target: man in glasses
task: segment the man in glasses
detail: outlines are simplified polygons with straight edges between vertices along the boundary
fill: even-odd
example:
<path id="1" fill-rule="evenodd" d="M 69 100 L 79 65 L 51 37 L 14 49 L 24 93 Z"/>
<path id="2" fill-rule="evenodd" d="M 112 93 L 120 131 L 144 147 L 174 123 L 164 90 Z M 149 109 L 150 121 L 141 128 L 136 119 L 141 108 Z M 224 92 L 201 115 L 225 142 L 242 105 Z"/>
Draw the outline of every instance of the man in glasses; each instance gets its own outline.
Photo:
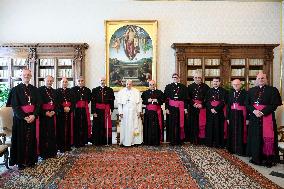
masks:
<path id="1" fill-rule="evenodd" d="M 261 165 L 265 164 L 268 168 L 272 166 L 279 161 L 278 142 L 277 131 L 277 127 L 275 117 L 275 111 L 278 106 L 282 105 L 281 97 L 277 88 L 267 85 L 267 81 L 266 74 L 259 73 L 256 78 L 256 82 L 258 86 L 251 88 L 248 92 L 248 96 L 246 102 L 246 106 L 249 112 L 250 116 L 248 129 L 247 148 L 248 155 L 252 157 L 250 161 L 251 163 Z"/>
<path id="2" fill-rule="evenodd" d="M 73 133 L 74 135 L 73 128 L 73 117 L 74 103 L 74 99 L 73 94 L 70 88 L 68 88 L 68 79 L 64 76 L 61 81 L 61 87 L 56 90 L 58 102 L 57 126 L 57 146 L 61 153 L 62 152 L 69 151 L 71 150 L 71 146 L 73 143 Z"/>
<path id="3" fill-rule="evenodd" d="M 110 89 L 112 88 L 106 86 L 106 78 L 102 76 L 99 80 L 100 86 L 97 87 L 92 89 L 91 111 L 91 114 L 93 114 L 92 138 L 92 143 L 96 145 L 101 145 L 112 144 L 112 131 L 111 112 L 113 111 L 114 107 L 114 98 L 115 100 L 113 89 Z"/>
<path id="4" fill-rule="evenodd" d="M 165 98 L 163 92 L 160 90 L 156 89 L 156 84 L 154 80 L 150 80 L 152 81 L 149 81 L 149 89 L 143 92 L 141 98 L 142 96 L 142 103 L 147 106 L 145 112 L 144 117 L 143 138 L 143 140 L 145 145 L 160 145 L 160 142 L 164 141 L 163 140 L 163 118 L 161 106 L 164 102 Z"/>
<path id="5" fill-rule="evenodd" d="M 227 102 L 227 121 L 229 126 L 228 127 L 228 141 L 227 146 L 228 150 L 230 153 L 234 153 L 240 155 L 245 155 L 245 149 L 247 141 L 247 125 L 248 121 L 247 120 L 248 118 L 246 109 L 245 105 L 245 101 L 247 94 L 246 90 L 244 89 L 240 89 L 242 88 L 242 84 L 240 80 L 235 78 L 232 82 L 233 89 L 229 91 L 229 96 Z"/>
<path id="6" fill-rule="evenodd" d="M 185 114 L 187 113 L 187 102 L 188 98 L 187 93 L 187 87 L 179 82 L 179 76 L 176 72 L 172 76 L 173 83 L 167 85 L 164 92 L 166 98 L 166 102 L 165 106 L 167 115 L 167 138 L 171 145 L 177 145 L 182 144 L 185 138 L 184 125 Z"/>
<path id="7" fill-rule="evenodd" d="M 89 88 L 85 87 L 85 83 L 84 79 L 81 75 L 77 80 L 77 86 L 73 87 L 72 91 L 74 95 L 75 106 L 74 113 L 74 143 L 75 147 L 81 147 L 88 143 L 88 142 L 91 138 L 91 125 L 89 109 L 88 105 L 91 99 L 91 91 Z"/>
<path id="8" fill-rule="evenodd" d="M 194 82 L 188 86 L 189 104 L 189 122 L 188 120 L 189 127 L 188 125 L 189 130 L 190 131 L 186 132 L 186 136 L 189 136 L 189 141 L 194 144 L 205 144 L 205 135 L 206 115 L 206 111 L 204 98 L 205 99 L 206 92 L 210 89 L 208 85 L 202 82 L 202 74 L 199 70 L 195 70 L 193 74 L 193 78 Z"/>
<path id="9" fill-rule="evenodd" d="M 55 89 L 52 88 L 53 82 L 54 82 L 54 78 L 52 76 L 48 75 L 44 78 L 45 86 L 42 86 L 38 88 L 39 94 L 41 98 L 42 103 L 40 112 L 39 116 L 39 120 L 40 130 L 39 128 L 40 138 L 39 142 L 40 146 L 40 156 L 44 159 L 51 158 L 55 157 L 57 153 L 56 132 L 56 115 L 58 108 L 56 93 Z"/>

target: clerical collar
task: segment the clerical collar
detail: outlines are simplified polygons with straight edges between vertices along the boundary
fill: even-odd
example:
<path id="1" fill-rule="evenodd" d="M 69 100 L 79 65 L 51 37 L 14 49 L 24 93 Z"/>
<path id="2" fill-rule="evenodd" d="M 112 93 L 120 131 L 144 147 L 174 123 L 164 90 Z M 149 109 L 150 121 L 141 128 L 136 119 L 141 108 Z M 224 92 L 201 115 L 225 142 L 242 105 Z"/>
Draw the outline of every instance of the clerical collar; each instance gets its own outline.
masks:
<path id="1" fill-rule="evenodd" d="M 28 83 L 24 83 L 23 81 L 22 85 L 23 83 L 26 87 L 30 84 Z"/>
<path id="2" fill-rule="evenodd" d="M 218 89 L 220 87 L 213 87 L 214 89 Z"/>

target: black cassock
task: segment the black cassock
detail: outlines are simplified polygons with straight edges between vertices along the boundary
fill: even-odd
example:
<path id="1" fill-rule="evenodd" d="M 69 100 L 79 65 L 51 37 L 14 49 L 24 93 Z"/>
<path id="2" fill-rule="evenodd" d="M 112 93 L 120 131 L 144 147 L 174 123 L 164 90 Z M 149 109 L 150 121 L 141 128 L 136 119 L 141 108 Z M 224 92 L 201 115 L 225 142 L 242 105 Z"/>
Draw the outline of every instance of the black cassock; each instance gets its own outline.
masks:
<path id="1" fill-rule="evenodd" d="M 57 146 L 60 151 L 63 152 L 71 150 L 71 146 L 73 143 L 73 137 L 74 133 L 73 126 L 73 119 L 74 101 L 74 97 L 72 92 L 70 88 L 60 88 L 56 90 L 57 102 L 58 102 L 57 121 Z M 64 107 L 69 107 L 71 111 L 67 112 L 64 112 Z"/>
<path id="2" fill-rule="evenodd" d="M 188 86 L 189 104 L 189 109 L 188 118 L 189 116 L 188 125 L 188 135 L 186 131 L 186 136 L 188 136 L 191 143 L 197 144 L 199 143 L 204 144 L 205 142 L 205 134 L 206 114 L 205 103 L 204 99 L 207 92 L 210 89 L 208 85 L 204 83 L 199 84 L 193 83 Z M 200 109 L 193 106 L 196 103 L 201 104 L 202 108 Z M 200 124 L 200 116 L 205 116 L 201 118 L 201 119 L 205 120 L 201 123 Z M 201 115 L 200 114 L 201 111 Z"/>
<path id="3" fill-rule="evenodd" d="M 145 106 L 146 105 L 144 117 L 143 130 L 143 143 L 146 145 L 159 145 L 163 140 L 163 124 L 163 117 L 162 110 L 160 106 L 164 103 L 165 99 L 163 92 L 160 90 L 148 90 L 143 92 L 141 98 L 142 98 L 142 102 Z M 157 99 L 157 102 L 148 102 L 148 99 Z M 159 119 L 159 115 L 161 116 Z"/>
<path id="4" fill-rule="evenodd" d="M 88 105 L 91 99 L 91 90 L 86 87 L 82 87 L 76 86 L 72 88 L 72 92 L 74 95 L 75 106 L 74 113 L 74 143 L 75 147 L 81 147 L 88 143 L 89 140 L 91 140 L 91 128 L 90 115 Z"/>
<path id="5" fill-rule="evenodd" d="M 57 108 L 56 95 L 55 89 L 51 88 L 47 88 L 46 86 L 43 86 L 38 88 L 39 94 L 41 98 L 41 102 L 42 102 L 39 116 L 40 138 L 39 142 L 40 146 L 40 156 L 45 159 L 48 158 L 55 157 L 57 153 L 56 131 L 56 114 L 51 117 L 47 116 L 45 112 L 52 111 L 57 112 Z"/>
<path id="6" fill-rule="evenodd" d="M 255 87 L 251 88 L 248 92 L 248 96 L 246 101 L 246 105 L 250 115 L 248 130 L 247 149 L 247 155 L 251 156 L 253 162 L 257 164 L 277 162 L 279 158 L 277 128 L 274 111 L 282 104 L 280 95 L 278 90 L 274 87 L 268 86 L 266 85 L 262 87 Z M 260 118 L 256 117 L 253 111 L 262 105 L 266 106 L 260 111 L 265 115 Z M 264 117 L 269 117 L 270 115 L 272 120 L 272 124 L 264 124 L 268 127 L 263 127 L 264 118 Z M 269 147 L 270 142 L 270 147 L 271 153 L 265 153 L 267 150 L 266 145 L 267 143 Z M 270 133 L 271 136 L 267 138 L 265 136 Z M 267 162 L 263 162 L 264 159 Z"/>
<path id="7" fill-rule="evenodd" d="M 96 145 L 112 144 L 112 128 L 111 117 L 110 111 L 113 111 L 114 107 L 114 98 L 115 100 L 113 89 L 110 89 L 112 88 L 106 86 L 103 88 L 99 86 L 93 89 L 92 90 L 92 95 L 91 112 L 92 114 L 96 113 L 98 117 L 93 117 L 92 134 L 92 143 Z M 105 129 L 108 128 L 108 130 Z"/>
<path id="8" fill-rule="evenodd" d="M 167 109 L 169 110 L 169 114 L 167 116 L 166 131 L 166 135 L 167 141 L 169 141 L 172 145 L 177 144 L 181 144 L 184 140 L 185 136 L 185 132 L 186 120 L 185 122 L 186 117 L 184 113 L 184 109 L 182 112 L 183 115 L 180 114 L 181 111 L 178 107 L 170 105 L 170 102 L 183 102 L 185 110 L 187 107 L 188 97 L 187 92 L 187 88 L 185 85 L 178 83 L 172 83 L 167 85 L 164 92 L 166 100 L 165 104 Z M 184 116 L 184 119 L 183 123 L 180 122 L 180 116 Z"/>
<path id="9" fill-rule="evenodd" d="M 227 147 L 229 152 L 238 154 L 239 155 L 245 155 L 245 152 L 247 140 L 247 129 L 246 122 L 249 118 L 245 105 L 245 101 L 247 94 L 248 93 L 244 90 L 236 91 L 237 90 L 232 90 L 229 92 L 229 96 L 227 102 L 227 120 L 229 120 L 228 130 L 228 134 Z"/>
<path id="10" fill-rule="evenodd" d="M 225 118 L 224 112 L 225 104 L 227 96 L 227 92 L 224 88 L 220 87 L 216 88 L 218 89 L 212 88 L 210 88 L 207 93 L 205 99 L 207 112 L 206 110 L 206 128 L 205 132 L 206 138 L 206 145 L 212 147 L 210 146 L 219 147 L 224 147 L 225 145 L 225 141 L 226 135 L 224 126 Z M 217 113 L 215 114 L 211 112 L 211 109 L 214 109 Z"/>
<path id="11" fill-rule="evenodd" d="M 40 102 L 39 95 L 36 87 L 29 84 L 28 86 L 21 83 L 15 87 L 11 91 L 11 95 L 10 102 L 12 106 L 14 114 L 13 121 L 12 133 L 12 137 L 11 141 L 12 143 L 10 153 L 10 162 L 9 162 L 11 166 L 16 164 L 25 165 L 32 165 L 36 163 L 38 158 L 37 146 L 36 129 L 36 120 L 32 123 L 27 123 L 24 119 L 26 116 L 33 115 L 37 116 L 39 112 Z M 34 106 L 34 110 L 29 112 L 28 105 Z M 26 110 L 22 110 L 25 105 Z"/>

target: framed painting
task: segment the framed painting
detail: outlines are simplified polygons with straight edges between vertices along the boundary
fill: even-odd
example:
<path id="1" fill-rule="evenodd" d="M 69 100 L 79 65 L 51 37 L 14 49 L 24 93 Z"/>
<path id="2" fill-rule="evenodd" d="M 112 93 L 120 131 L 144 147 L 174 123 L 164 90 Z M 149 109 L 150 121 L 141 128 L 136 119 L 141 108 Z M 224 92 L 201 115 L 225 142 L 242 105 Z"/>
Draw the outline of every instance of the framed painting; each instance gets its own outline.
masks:
<path id="1" fill-rule="evenodd" d="M 134 87 L 141 91 L 145 91 L 148 87 L 148 82 L 151 80 L 156 80 L 157 35 L 157 21 L 153 20 L 108 20 L 105 21 L 106 43 L 106 73 L 107 85 L 117 91 L 118 91 L 125 86 L 126 80 L 132 80 Z"/>

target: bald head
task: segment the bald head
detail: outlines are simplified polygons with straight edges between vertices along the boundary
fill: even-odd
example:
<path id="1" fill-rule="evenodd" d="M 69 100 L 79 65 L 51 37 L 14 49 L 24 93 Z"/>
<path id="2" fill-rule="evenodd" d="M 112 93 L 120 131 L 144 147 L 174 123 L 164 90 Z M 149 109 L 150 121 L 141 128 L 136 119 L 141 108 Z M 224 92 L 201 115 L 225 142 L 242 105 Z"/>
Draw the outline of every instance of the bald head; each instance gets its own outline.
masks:
<path id="1" fill-rule="evenodd" d="M 47 75 L 44 80 L 45 82 L 45 86 L 49 88 L 51 87 L 54 81 L 54 78 L 52 76 L 48 75 Z"/>
<path id="2" fill-rule="evenodd" d="M 261 86 L 263 86 L 267 84 L 267 78 L 266 74 L 265 74 L 262 72 L 261 72 L 257 75 L 256 80 L 256 85 Z"/>
<path id="3" fill-rule="evenodd" d="M 155 90 L 156 84 L 157 83 L 153 80 L 149 81 L 149 89 L 151 90 Z"/>
<path id="4" fill-rule="evenodd" d="M 68 87 L 68 79 L 65 77 L 63 77 L 61 81 L 61 87 L 64 88 L 64 89 Z"/>
<path id="5" fill-rule="evenodd" d="M 103 87 L 105 87 L 106 83 L 106 78 L 107 77 L 104 76 L 100 77 L 99 82 L 100 82 L 100 86 Z"/>
<path id="6" fill-rule="evenodd" d="M 22 71 L 21 78 L 23 83 L 25 84 L 29 84 L 31 77 L 32 77 L 31 70 L 27 69 L 23 69 Z"/>
<path id="7" fill-rule="evenodd" d="M 238 91 L 241 89 L 241 81 L 238 79 L 236 79 L 232 81 L 232 85 L 235 90 Z"/>
<path id="8" fill-rule="evenodd" d="M 79 76 L 77 79 L 77 85 L 80 87 L 84 87 L 85 83 L 83 76 Z"/>

